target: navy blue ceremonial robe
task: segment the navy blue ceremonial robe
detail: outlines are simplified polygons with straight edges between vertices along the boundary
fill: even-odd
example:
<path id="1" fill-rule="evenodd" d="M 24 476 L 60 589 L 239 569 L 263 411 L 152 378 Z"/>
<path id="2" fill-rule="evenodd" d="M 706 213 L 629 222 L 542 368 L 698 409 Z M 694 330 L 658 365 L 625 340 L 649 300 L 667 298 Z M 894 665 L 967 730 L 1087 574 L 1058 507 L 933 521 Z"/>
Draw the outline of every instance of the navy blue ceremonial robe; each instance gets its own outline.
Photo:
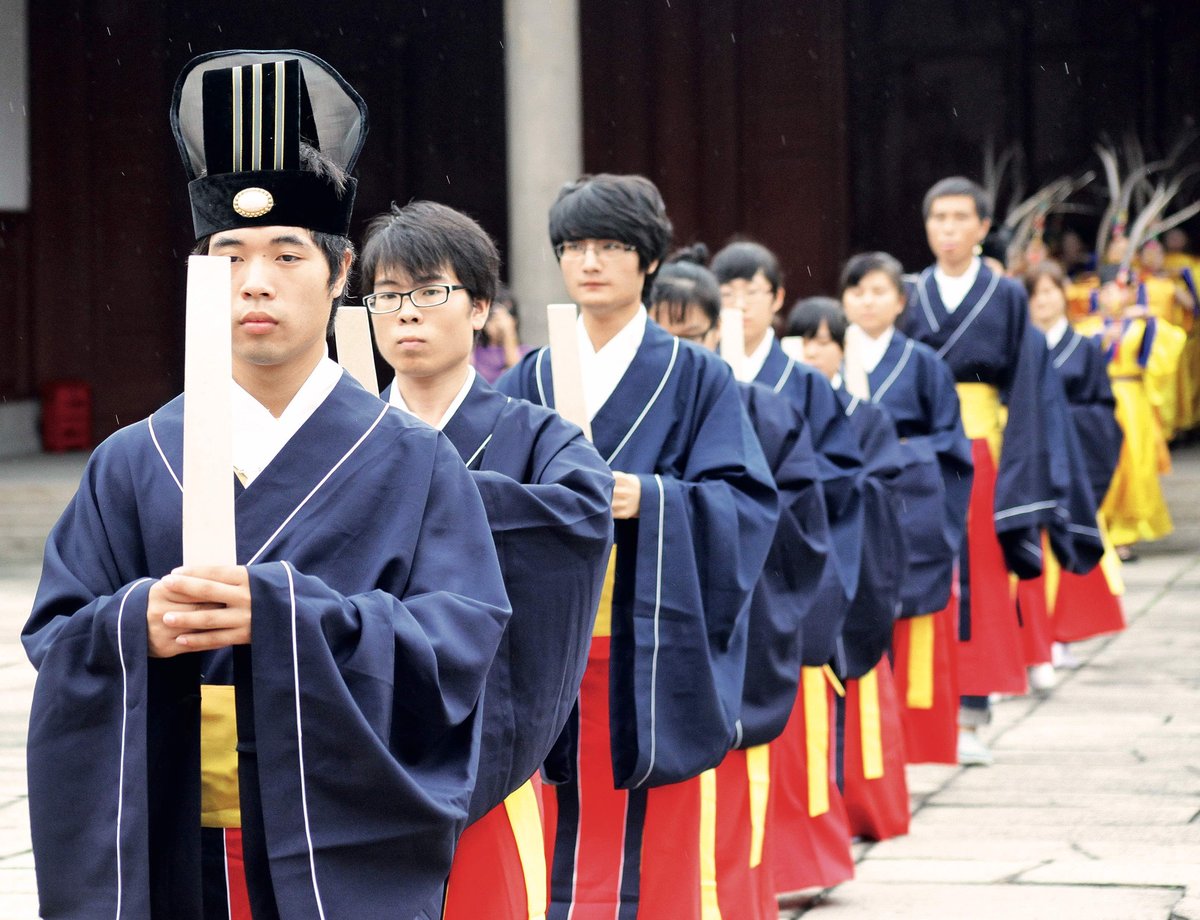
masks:
<path id="1" fill-rule="evenodd" d="M 772 546 L 752 598 L 741 716 L 741 747 L 751 747 L 769 742 L 783 732 L 794 706 L 801 673 L 805 621 L 812 607 L 825 570 L 830 544 L 827 510 L 821 485 L 821 474 L 806 420 L 787 399 L 756 383 L 739 384 L 743 402 L 780 493 L 780 516 Z"/>
<path id="2" fill-rule="evenodd" d="M 788 356 L 775 339 L 755 381 L 787 397 L 808 422 L 821 474 L 822 486 L 829 516 L 831 551 L 824 576 L 805 626 L 804 661 L 805 666 L 819 666 L 836 659 L 838 643 L 848 606 L 856 591 L 861 553 L 863 520 L 859 481 L 862 459 L 856 438 L 829 383 L 822 374 Z"/>
<path id="3" fill-rule="evenodd" d="M 946 364 L 928 347 L 895 330 L 879 363 L 868 375 L 871 403 L 884 409 L 895 424 L 904 467 L 895 485 L 899 501 L 900 522 L 907 539 L 908 563 L 902 593 L 902 615 L 912 616 L 939 611 L 948 603 L 952 587 L 955 561 L 963 544 L 973 473 L 971 445 L 964 432 L 954 380 Z"/>
<path id="4" fill-rule="evenodd" d="M 483 739 L 478 779 L 471 802 L 471 820 L 479 818 L 536 773 L 570 715 L 584 671 L 591 634 L 612 541 L 612 473 L 582 432 L 550 409 L 500 394 L 478 374 L 468 395 L 443 430 L 469 468 L 483 500 L 513 612 L 487 679 L 483 708 Z"/>
<path id="5" fill-rule="evenodd" d="M 611 468 L 639 476 L 641 487 L 639 517 L 615 522 L 616 568 L 612 607 L 610 720 L 613 776 L 616 788 L 638 789 L 683 781 L 717 765 L 736 741 L 744 674 L 749 603 L 774 537 L 779 497 L 728 366 L 716 354 L 673 337 L 648 320 L 642 342 L 617 387 L 591 421 L 593 443 Z M 500 391 L 553 407 L 554 395 L 548 347 L 528 354 L 496 384 Z M 565 759 L 573 763 L 573 739 L 565 736 Z"/>
<path id="6" fill-rule="evenodd" d="M 843 667 L 839 676 L 845 679 L 858 679 L 875 667 L 891 644 L 894 621 L 900 610 L 901 592 L 907 566 L 907 540 L 899 512 L 900 505 L 897 484 L 905 465 L 905 458 L 898 440 L 894 423 L 883 409 L 852 395 L 842 387 L 835 391 L 858 438 L 863 458 L 859 489 L 862 499 L 864 520 L 861 559 L 857 589 L 847 614 L 841 637 Z"/>
<path id="7" fill-rule="evenodd" d="M 1034 578 L 1042 572 L 1041 533 L 1044 529 L 1060 562 L 1069 571 L 1087 572 L 1099 559 L 1103 549 L 1092 514 L 1080 449 L 1072 427 L 1066 421 L 1066 405 L 1060 381 L 1052 368 L 1044 339 L 1029 323 L 1027 298 L 1021 285 L 982 265 L 974 284 L 953 314 L 942 303 L 931 266 L 919 275 L 900 325 L 904 333 L 929 346 L 949 367 L 957 383 L 982 383 L 996 387 L 1008 414 L 996 475 L 994 525 L 1008 569 L 1022 578 Z"/>
<path id="8" fill-rule="evenodd" d="M 148 658 L 146 608 L 152 582 L 181 564 L 182 397 L 102 443 L 90 460 L 78 492 L 49 537 L 35 606 L 22 637 L 37 672 L 28 747 L 31 822 L 43 917 L 197 920 L 201 917 L 199 739 L 200 685 L 231 677 L 236 689 L 241 816 L 247 883 L 255 918 L 416 916 L 443 885 L 476 778 L 481 726 L 476 703 L 510 613 L 480 494 L 447 438 L 386 405 L 346 376 L 258 477 L 236 496 L 237 559 L 248 568 L 254 622 L 251 645 L 161 659 Z"/>
<path id="9" fill-rule="evenodd" d="M 1107 492 L 1118 461 L 1124 435 L 1115 416 L 1115 401 L 1103 353 L 1097 342 L 1069 328 L 1051 351 L 1051 361 L 1060 378 L 1080 443 L 1085 447 L 1084 458 L 1093 498 L 1098 504 Z"/>

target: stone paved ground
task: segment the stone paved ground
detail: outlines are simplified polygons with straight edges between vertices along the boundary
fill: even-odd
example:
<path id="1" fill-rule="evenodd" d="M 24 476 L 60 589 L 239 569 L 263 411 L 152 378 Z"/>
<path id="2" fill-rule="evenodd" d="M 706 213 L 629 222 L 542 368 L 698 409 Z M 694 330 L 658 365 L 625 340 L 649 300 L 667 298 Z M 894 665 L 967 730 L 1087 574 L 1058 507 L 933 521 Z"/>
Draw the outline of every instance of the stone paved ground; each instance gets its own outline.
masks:
<path id="1" fill-rule="evenodd" d="M 1176 453 L 1176 471 L 1167 483 L 1178 530 L 1169 540 L 1144 549 L 1141 561 L 1126 568 L 1128 630 L 1119 636 L 1075 646 L 1086 666 L 1066 676 L 1048 698 L 1003 701 L 987 735 L 997 758 L 992 768 L 919 767 L 909 773 L 916 813 L 909 837 L 861 848 L 858 876 L 804 912 L 805 920 L 856 918 L 1007 920 L 1200 920 L 1200 505 L 1200 448 Z M 0 920 L 23 920 L 37 916 L 25 784 L 24 746 L 33 674 L 17 639 L 35 590 L 42 539 L 78 481 L 82 458 L 71 456 L 0 462 Z"/>

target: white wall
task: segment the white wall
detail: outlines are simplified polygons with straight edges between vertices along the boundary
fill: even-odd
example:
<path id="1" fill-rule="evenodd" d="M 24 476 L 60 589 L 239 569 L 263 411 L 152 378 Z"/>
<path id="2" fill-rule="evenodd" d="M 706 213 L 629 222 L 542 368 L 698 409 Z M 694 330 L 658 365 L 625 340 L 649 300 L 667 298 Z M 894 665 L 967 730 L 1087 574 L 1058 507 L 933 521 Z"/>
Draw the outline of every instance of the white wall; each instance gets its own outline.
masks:
<path id="1" fill-rule="evenodd" d="M 0 0 L 0 211 L 25 211 L 29 206 L 28 37 L 28 19 L 26 0 Z"/>

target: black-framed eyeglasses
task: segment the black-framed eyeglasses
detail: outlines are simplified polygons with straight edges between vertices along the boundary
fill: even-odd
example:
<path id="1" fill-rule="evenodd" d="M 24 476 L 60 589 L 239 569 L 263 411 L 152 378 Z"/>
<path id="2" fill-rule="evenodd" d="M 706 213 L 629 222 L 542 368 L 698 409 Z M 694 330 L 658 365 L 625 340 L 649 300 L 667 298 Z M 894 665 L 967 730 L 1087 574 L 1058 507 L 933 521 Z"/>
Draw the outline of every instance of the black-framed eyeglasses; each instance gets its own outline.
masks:
<path id="1" fill-rule="evenodd" d="M 387 314 L 399 311 L 402 307 L 404 298 L 408 297 L 414 306 L 420 309 L 436 307 L 447 303 L 452 292 L 467 289 L 463 284 L 427 284 L 410 291 L 400 292 L 384 291 L 363 296 L 363 303 L 371 314 Z"/>
<path id="2" fill-rule="evenodd" d="M 637 252 L 635 245 L 613 240 L 574 240 L 561 243 L 554 247 L 555 256 L 561 261 L 583 260 L 590 248 L 599 261 L 605 261 L 625 252 Z"/>

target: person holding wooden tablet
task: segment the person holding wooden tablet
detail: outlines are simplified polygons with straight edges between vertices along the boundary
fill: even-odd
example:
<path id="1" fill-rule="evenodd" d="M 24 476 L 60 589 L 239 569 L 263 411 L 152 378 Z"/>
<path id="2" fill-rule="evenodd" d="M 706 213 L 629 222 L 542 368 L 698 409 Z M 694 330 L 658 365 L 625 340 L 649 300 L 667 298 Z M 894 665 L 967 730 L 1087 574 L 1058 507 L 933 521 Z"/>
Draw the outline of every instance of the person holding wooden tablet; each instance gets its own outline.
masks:
<path id="1" fill-rule="evenodd" d="M 618 916 L 700 918 L 700 776 L 737 744 L 750 599 L 775 534 L 779 502 L 769 468 L 741 404 L 733 374 L 716 354 L 670 335 L 648 318 L 642 295 L 667 250 L 672 230 L 659 190 L 645 177 L 599 174 L 564 185 L 550 212 L 550 235 L 568 293 L 582 310 L 570 341 L 580 357 L 583 411 L 599 453 L 614 470 L 615 557 L 612 586 L 602 597 L 578 704 L 555 755 L 566 780 L 547 799 L 555 817 L 549 916 L 588 920 Z M 530 354 L 497 383 L 500 391 L 552 406 L 567 393 L 557 345 Z"/>
<path id="2" fill-rule="evenodd" d="M 578 427 L 547 408 L 497 393 L 471 365 L 474 335 L 485 322 L 498 286 L 499 255 L 491 237 L 471 217 L 439 203 L 416 201 L 381 214 L 372 221 L 363 250 L 362 271 L 379 351 L 397 374 L 383 395 L 394 405 L 444 432 L 464 460 L 482 495 L 513 612 L 486 684 L 483 713 L 483 752 L 471 809 L 472 823 L 461 837 L 450 876 L 443 916 L 446 920 L 524 920 L 546 914 L 546 868 L 537 772 L 572 711 L 586 664 L 591 634 L 612 545 L 612 473 Z"/>
<path id="3" fill-rule="evenodd" d="M 480 493 L 447 437 L 378 401 L 328 360 L 324 338 L 353 257 L 348 231 L 356 182 L 349 177 L 366 133 L 366 110 L 360 98 L 330 66 L 304 52 L 236 52 L 206 54 L 187 64 L 175 88 L 171 120 L 186 165 L 198 250 L 231 259 L 232 411 L 228 424 L 184 436 L 185 397 L 117 433 L 95 450 L 78 492 L 47 541 L 42 580 L 22 639 L 38 672 L 28 743 L 31 821 L 43 916 L 249 919 L 418 915 L 439 900 L 475 782 L 480 746 L 479 697 L 510 612 Z M 204 438 L 232 443 L 237 565 L 181 565 L 182 462 L 204 463 Z"/>

